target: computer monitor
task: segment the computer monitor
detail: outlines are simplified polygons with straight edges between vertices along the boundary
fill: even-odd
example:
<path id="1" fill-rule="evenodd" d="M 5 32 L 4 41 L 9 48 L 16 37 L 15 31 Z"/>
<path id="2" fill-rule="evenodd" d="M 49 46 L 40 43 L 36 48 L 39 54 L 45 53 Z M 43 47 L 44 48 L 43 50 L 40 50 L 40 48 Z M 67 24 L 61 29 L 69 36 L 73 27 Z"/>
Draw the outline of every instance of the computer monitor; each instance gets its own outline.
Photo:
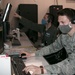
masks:
<path id="1" fill-rule="evenodd" d="M 0 54 L 4 51 L 4 47 L 3 38 L 3 26 L 0 26 Z"/>
<path id="2" fill-rule="evenodd" d="M 5 43 L 6 41 L 8 33 L 9 35 L 10 28 L 9 17 L 10 11 L 12 6 L 11 3 L 7 3 L 3 13 L 1 21 L 3 26 L 3 37 Z"/>
<path id="3" fill-rule="evenodd" d="M 11 3 L 7 3 L 2 16 L 2 22 L 5 22 L 9 20 L 9 16 L 10 12 L 12 6 Z"/>

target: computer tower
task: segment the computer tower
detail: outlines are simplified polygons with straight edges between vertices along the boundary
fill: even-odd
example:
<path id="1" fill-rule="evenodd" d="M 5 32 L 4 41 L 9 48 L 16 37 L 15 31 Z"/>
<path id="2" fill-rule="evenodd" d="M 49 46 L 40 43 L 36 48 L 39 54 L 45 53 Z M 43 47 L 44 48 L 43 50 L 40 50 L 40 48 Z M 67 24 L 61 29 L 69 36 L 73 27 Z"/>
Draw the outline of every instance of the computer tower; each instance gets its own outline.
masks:
<path id="1" fill-rule="evenodd" d="M 38 23 L 38 6 L 35 4 L 19 4 L 17 10 L 18 14 L 19 14 L 24 17 L 34 22 L 34 23 Z M 34 31 L 35 30 L 28 29 L 27 32 L 25 32 L 29 38 L 32 42 L 36 42 L 38 38 L 38 32 Z M 23 28 L 23 25 L 19 24 L 19 27 L 20 29 Z"/>
<path id="2" fill-rule="evenodd" d="M 58 27 L 58 23 L 57 12 L 62 9 L 63 9 L 63 6 L 61 5 L 51 5 L 49 8 L 50 15 L 51 13 L 54 17 L 54 24 L 57 28 Z"/>

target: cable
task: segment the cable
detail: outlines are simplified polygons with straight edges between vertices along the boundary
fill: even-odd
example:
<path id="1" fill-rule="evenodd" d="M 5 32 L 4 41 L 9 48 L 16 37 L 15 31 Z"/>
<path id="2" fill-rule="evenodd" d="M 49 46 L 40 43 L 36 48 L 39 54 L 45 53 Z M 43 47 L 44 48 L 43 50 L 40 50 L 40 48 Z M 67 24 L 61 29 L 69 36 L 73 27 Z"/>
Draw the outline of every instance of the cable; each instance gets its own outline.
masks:
<path id="1" fill-rule="evenodd" d="M 54 6 L 55 4 L 55 0 L 54 1 Z"/>
<path id="2" fill-rule="evenodd" d="M 54 0 L 54 6 L 55 4 L 58 5 L 58 0 Z"/>
<path id="3" fill-rule="evenodd" d="M 0 5 L 2 1 L 3 0 L 0 0 Z"/>
<path id="4" fill-rule="evenodd" d="M 58 0 L 56 0 L 56 4 L 58 5 Z"/>

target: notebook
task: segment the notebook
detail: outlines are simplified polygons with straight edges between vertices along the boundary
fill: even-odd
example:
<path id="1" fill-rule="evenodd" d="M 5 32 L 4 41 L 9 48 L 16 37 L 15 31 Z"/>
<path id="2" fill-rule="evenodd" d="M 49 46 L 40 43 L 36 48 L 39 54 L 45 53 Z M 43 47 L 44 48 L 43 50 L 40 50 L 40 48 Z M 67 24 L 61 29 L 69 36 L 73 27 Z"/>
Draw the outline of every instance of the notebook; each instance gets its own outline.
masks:
<path id="1" fill-rule="evenodd" d="M 6 56 L 7 55 L 0 55 L 0 75 L 12 75 L 11 68 L 11 58 Z"/>

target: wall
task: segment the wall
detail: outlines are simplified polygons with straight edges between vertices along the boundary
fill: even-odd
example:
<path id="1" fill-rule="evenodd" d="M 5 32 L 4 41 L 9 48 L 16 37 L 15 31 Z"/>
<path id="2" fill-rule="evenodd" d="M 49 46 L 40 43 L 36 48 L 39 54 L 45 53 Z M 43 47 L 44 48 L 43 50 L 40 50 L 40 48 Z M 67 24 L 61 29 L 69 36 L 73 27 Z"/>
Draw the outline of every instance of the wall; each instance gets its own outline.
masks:
<path id="1" fill-rule="evenodd" d="M 46 12 L 48 12 L 49 6 L 56 4 L 57 4 L 56 1 L 57 0 L 2 0 L 2 6 L 3 4 L 2 8 L 4 9 L 4 8 L 6 4 L 6 3 L 10 2 L 12 4 L 12 8 L 10 16 L 10 20 L 9 20 L 13 28 L 16 24 L 17 26 L 16 22 L 15 17 L 14 19 L 13 15 L 17 8 L 19 4 L 37 4 L 38 6 L 38 23 L 41 23 L 41 20 Z M 63 8 L 67 7 L 74 8 L 75 8 L 75 2 L 67 2 L 67 0 L 58 0 L 58 5 L 63 5 Z"/>

